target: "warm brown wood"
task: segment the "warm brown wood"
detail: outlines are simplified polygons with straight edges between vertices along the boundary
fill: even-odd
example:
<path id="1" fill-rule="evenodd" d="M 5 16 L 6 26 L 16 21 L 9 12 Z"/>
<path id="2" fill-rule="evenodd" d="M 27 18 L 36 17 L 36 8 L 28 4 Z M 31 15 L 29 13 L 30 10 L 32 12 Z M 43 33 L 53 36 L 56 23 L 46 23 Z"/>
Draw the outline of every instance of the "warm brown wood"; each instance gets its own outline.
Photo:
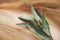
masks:
<path id="1" fill-rule="evenodd" d="M 32 3 L 35 9 L 36 8 L 39 12 L 40 14 L 41 10 L 43 10 L 45 14 L 46 18 L 50 25 L 50 28 L 51 34 L 54 39 L 55 40 L 60 40 L 60 34 L 59 36 L 60 32 L 60 0 L 16 0 L 18 1 L 12 0 L 12 3 L 11 1 L 7 1 L 3 0 L 5 1 L 1 0 L 0 1 L 0 9 L 7 10 L 11 11 L 12 12 L 12 11 L 17 13 L 12 13 L 13 14 L 17 14 L 18 12 L 18 15 L 21 15 L 21 13 L 20 11 L 25 12 L 23 13 L 22 13 L 23 15 L 26 11 L 27 14 L 31 14 L 30 8 L 29 7 L 30 3 Z M 12 22 L 10 25 L 13 24 Z M 1 24 L 3 22 L 2 20 Z M 14 20 L 13 21 L 15 24 Z M 3 23 L 6 24 L 8 23 Z M 2 1 L 3 1 L 3 2 L 2 3 Z M 7 15 L 7 14 L 6 13 L 6 15 Z M 13 16 L 12 15 L 12 17 L 13 17 Z M 15 18 L 15 20 L 16 20 L 16 19 Z M 34 36 L 34 38 L 35 38 L 35 37 Z"/>
<path id="2" fill-rule="evenodd" d="M 0 10 L 0 40 L 40 40 L 39 36 L 38 38 L 37 36 L 38 35 L 36 35 L 26 28 L 16 25 L 16 24 L 21 22 L 22 21 L 18 20 L 17 15 L 13 14 L 8 11 L 4 10 Z M 23 13 L 22 11 L 21 13 Z M 14 13 L 14 12 L 13 11 L 13 13 Z"/>

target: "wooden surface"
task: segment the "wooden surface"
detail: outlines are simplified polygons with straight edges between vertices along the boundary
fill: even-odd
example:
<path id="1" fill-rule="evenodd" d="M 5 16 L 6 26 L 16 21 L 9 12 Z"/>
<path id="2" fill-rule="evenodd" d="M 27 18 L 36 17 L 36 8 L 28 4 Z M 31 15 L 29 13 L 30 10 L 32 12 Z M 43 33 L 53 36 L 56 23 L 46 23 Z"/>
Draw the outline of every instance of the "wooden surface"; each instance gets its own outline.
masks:
<path id="1" fill-rule="evenodd" d="M 40 40 L 39 36 L 38 38 L 37 36 L 38 35 L 36 35 L 30 31 L 26 28 L 16 25 L 16 24 L 21 22 L 17 17 L 17 15 L 11 13 L 15 13 L 14 12 L 6 10 L 0 10 L 0 40 Z M 21 13 L 23 13 L 22 11 Z"/>
<path id="2" fill-rule="evenodd" d="M 42 9 L 43 10 L 45 14 L 46 18 L 51 26 L 50 25 L 50 30 L 52 35 L 54 39 L 55 40 L 60 40 L 60 0 L 15 0 L 17 1 L 14 0 L 10 1 L 12 0 L 7 1 L 3 0 L 5 1 L 1 0 L 0 1 L 0 10 L 3 9 L 3 10 L 7 10 L 15 12 L 17 13 L 13 13 L 11 14 L 15 14 L 19 13 L 17 14 L 21 15 L 21 12 L 20 11 L 28 13 L 26 14 L 31 14 L 29 6 L 31 2 L 32 3 L 34 7 L 35 8 L 36 8 L 40 13 Z M 2 21 L 1 19 L 2 22 L 1 23 L 5 20 Z M 24 14 L 23 12 L 22 14 Z M 6 13 L 6 15 L 7 15 L 7 14 Z M 14 21 L 14 20 L 13 19 L 13 21 Z M 35 38 L 35 37 L 34 36 L 34 38 Z M 37 39 L 38 39 L 38 38 L 37 37 Z"/>

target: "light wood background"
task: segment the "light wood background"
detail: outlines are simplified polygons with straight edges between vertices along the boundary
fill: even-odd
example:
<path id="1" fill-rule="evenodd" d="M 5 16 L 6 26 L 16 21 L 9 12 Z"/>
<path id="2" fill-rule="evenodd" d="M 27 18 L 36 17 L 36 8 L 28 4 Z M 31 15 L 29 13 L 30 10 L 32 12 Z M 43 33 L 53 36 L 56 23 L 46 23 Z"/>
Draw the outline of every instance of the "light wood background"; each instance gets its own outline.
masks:
<path id="1" fill-rule="evenodd" d="M 49 28 L 51 29 L 51 33 L 54 39 L 55 40 L 60 40 L 60 0 L 0 0 L 0 10 L 10 10 L 8 11 L 18 12 L 19 16 L 21 13 L 20 11 L 25 12 L 29 14 L 30 14 L 30 10 L 29 5 L 32 4 L 33 4 L 34 8 L 36 8 L 40 13 L 42 9 L 43 10 L 46 16 L 47 20 L 48 21 L 50 25 L 53 25 Z M 14 12 L 13 14 L 15 14 Z M 16 13 L 16 14 L 17 14 L 18 13 Z M 23 14 L 24 14 L 24 13 L 23 12 Z M 53 26 L 53 27 L 52 28 L 52 26 Z"/>

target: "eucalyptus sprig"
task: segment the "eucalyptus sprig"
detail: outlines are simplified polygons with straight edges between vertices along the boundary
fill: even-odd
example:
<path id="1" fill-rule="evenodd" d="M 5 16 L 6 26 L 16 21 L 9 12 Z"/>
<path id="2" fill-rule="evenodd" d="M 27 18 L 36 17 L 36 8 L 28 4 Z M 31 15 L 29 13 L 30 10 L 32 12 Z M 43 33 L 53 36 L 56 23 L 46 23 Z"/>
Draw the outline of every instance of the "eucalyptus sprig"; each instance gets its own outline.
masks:
<path id="1" fill-rule="evenodd" d="M 31 10 L 32 16 L 28 16 L 28 15 L 26 15 L 27 17 L 24 16 L 19 16 L 18 18 L 24 22 L 24 23 L 21 23 L 19 24 L 21 26 L 23 25 L 24 26 L 28 27 L 28 29 L 30 29 L 30 31 L 31 31 L 36 34 L 37 36 L 43 39 L 42 40 L 51 40 L 51 35 L 50 35 L 49 25 L 46 19 L 45 19 L 44 13 L 42 13 L 42 15 L 38 13 L 38 11 L 36 9 L 34 9 L 34 7 L 32 5 L 30 5 L 30 10 Z M 32 17 L 33 16 L 33 17 Z"/>

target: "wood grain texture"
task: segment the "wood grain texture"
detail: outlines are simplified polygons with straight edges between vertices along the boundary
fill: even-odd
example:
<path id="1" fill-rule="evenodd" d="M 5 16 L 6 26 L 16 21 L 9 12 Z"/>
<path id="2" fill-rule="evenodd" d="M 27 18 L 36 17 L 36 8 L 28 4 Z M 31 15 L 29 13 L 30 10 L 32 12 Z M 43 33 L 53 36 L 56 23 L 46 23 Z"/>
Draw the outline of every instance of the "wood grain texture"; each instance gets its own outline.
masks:
<path id="1" fill-rule="evenodd" d="M 38 38 L 37 36 L 38 35 L 36 35 L 30 31 L 26 28 L 16 25 L 18 22 L 20 23 L 22 21 L 19 22 L 18 17 L 17 19 L 17 15 L 16 17 L 15 14 L 11 14 L 14 13 L 6 10 L 4 11 L 5 10 L 0 10 L 0 40 L 40 40 L 39 36 Z"/>
<path id="2" fill-rule="evenodd" d="M 2 2 L 2 3 L 0 3 L 0 10 L 4 9 L 3 10 L 9 10 L 9 11 L 13 11 L 14 13 L 11 14 L 18 14 L 18 15 L 21 15 L 21 12 L 20 11 L 24 12 L 24 13 L 22 13 L 23 14 L 26 12 L 27 14 L 31 14 L 31 12 L 29 6 L 31 2 L 33 4 L 34 8 L 36 8 L 39 11 L 40 14 L 42 9 L 44 11 L 47 21 L 49 22 L 50 25 L 50 31 L 51 31 L 51 34 L 53 36 L 54 40 L 60 40 L 60 0 L 16 0 L 16 1 L 15 0 L 12 0 L 12 2 L 10 0 L 8 1 L 5 0 L 3 2 L 0 0 L 0 2 Z M 16 18 L 13 21 L 12 23 L 10 22 L 11 24 L 10 24 L 9 27 L 11 24 L 18 23 L 16 22 Z M 7 23 L 4 23 L 4 21 L 1 20 L 2 22 L 1 23 L 8 24 L 8 22 Z M 12 27 L 14 27 L 13 25 Z M 8 13 L 6 14 L 7 15 Z M 15 12 L 17 12 L 15 13 Z M 12 21 L 10 20 L 10 21 Z M 0 15 L 1 15 L 1 14 Z M 5 14 L 4 15 L 5 15 Z M 16 16 L 16 15 L 15 15 Z M 12 16 L 13 17 L 13 16 Z M 13 19 L 13 18 L 12 18 Z M 15 21 L 14 21 L 15 20 Z M 6 39 L 7 40 L 7 39 Z"/>

